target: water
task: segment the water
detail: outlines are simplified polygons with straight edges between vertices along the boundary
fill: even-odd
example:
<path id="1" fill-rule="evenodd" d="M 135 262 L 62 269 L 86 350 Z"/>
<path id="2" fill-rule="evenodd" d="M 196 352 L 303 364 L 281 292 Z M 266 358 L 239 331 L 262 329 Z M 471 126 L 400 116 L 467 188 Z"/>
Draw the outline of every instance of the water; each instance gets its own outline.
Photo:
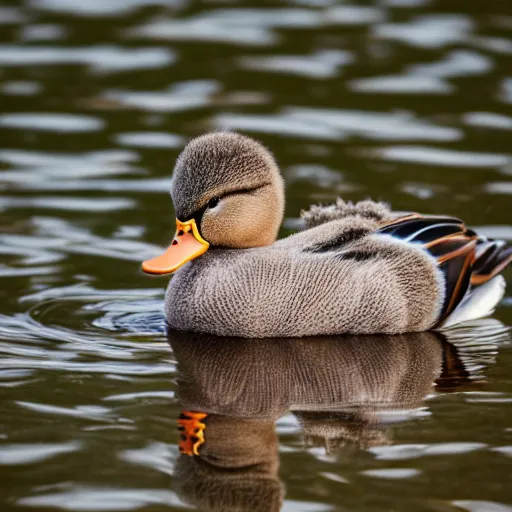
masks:
<path id="1" fill-rule="evenodd" d="M 288 512 L 362 510 L 503 512 L 512 510 L 510 484 L 512 445 L 512 348 L 504 326 L 512 324 L 510 291 L 492 320 L 454 331 L 446 339 L 434 335 L 305 341 L 232 342 L 164 334 L 162 299 L 166 280 L 143 276 L 138 265 L 170 241 L 174 216 L 167 190 L 173 162 L 188 138 L 211 129 L 235 128 L 258 137 L 273 151 L 286 177 L 287 207 L 283 235 L 297 229 L 300 210 L 314 202 L 371 197 L 391 202 L 396 209 L 457 215 L 485 234 L 511 240 L 512 106 L 512 6 L 506 1 L 415 0 L 247 2 L 172 0 L 4 0 L 0 9 L 0 276 L 2 284 L 0 299 L 0 499 L 2 510 L 108 511 L 113 510 L 280 510 Z M 176 421 L 182 409 L 203 408 L 211 413 L 201 460 L 179 455 Z"/>

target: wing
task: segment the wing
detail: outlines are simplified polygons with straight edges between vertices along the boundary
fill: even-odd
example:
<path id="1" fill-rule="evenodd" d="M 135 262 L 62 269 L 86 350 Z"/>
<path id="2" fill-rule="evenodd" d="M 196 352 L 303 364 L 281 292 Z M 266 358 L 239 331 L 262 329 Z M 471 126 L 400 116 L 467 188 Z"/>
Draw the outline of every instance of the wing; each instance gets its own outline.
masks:
<path id="1" fill-rule="evenodd" d="M 460 219 L 440 216 L 424 216 L 417 214 L 411 214 L 406 217 L 394 220 L 377 231 L 377 233 L 389 235 L 407 242 L 420 244 L 433 256 L 437 259 L 438 264 L 445 278 L 445 297 L 439 321 L 441 322 L 450 315 L 460 302 L 471 284 L 472 268 L 475 257 L 475 249 L 477 245 L 477 235 L 466 227 Z"/>
<path id="2" fill-rule="evenodd" d="M 471 280 L 471 285 L 479 285 L 488 281 L 505 269 L 508 264 L 512 262 L 512 247 L 508 247 L 504 241 L 500 240 L 492 240 L 479 236 L 477 239 L 477 244 L 475 258 Z"/>

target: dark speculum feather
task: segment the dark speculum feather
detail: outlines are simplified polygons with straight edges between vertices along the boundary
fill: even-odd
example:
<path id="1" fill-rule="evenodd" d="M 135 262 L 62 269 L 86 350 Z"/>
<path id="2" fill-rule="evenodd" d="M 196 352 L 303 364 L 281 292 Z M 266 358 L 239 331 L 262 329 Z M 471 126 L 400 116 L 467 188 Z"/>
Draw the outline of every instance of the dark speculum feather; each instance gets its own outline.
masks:
<path id="1" fill-rule="evenodd" d="M 479 247 L 475 260 L 473 267 L 474 272 L 483 272 L 485 267 L 489 267 L 489 264 L 498 258 L 503 249 L 505 245 L 504 242 L 484 242 L 485 245 L 483 247 Z"/>
<path id="2" fill-rule="evenodd" d="M 444 243 L 437 244 L 434 248 L 436 254 L 434 254 L 440 263 L 439 266 L 445 278 L 445 297 L 441 313 L 440 322 L 451 314 L 463 298 L 470 284 L 472 269 L 472 262 L 476 243 L 472 238 L 461 237 L 458 241 L 458 247 L 455 247 L 454 241 L 449 239 Z M 446 249 L 445 253 L 441 254 L 442 247 Z"/>
<path id="3" fill-rule="evenodd" d="M 438 259 L 442 258 L 449 254 L 461 249 L 466 245 L 469 239 L 464 236 L 459 236 L 455 237 L 447 237 L 436 241 L 437 243 L 427 248 L 428 252 L 433 256 Z"/>
<path id="4" fill-rule="evenodd" d="M 512 260 L 512 248 L 506 246 L 505 242 L 488 239 L 465 227 L 464 223 L 457 218 L 432 216 L 428 217 L 412 214 L 401 219 L 396 219 L 380 229 L 377 233 L 386 234 L 410 242 L 420 243 L 436 259 L 445 278 L 445 297 L 439 322 L 448 317 L 461 301 L 470 286 L 483 284 L 502 271 Z"/>
<path id="5" fill-rule="evenodd" d="M 457 235 L 465 233 L 462 226 L 458 224 L 437 224 L 425 228 L 416 233 L 409 241 L 424 243 L 425 244 L 432 244 L 436 242 L 436 241 L 445 237 Z"/>
<path id="6" fill-rule="evenodd" d="M 449 230 L 448 226 L 453 226 L 452 230 L 459 227 L 460 231 L 464 229 L 464 224 L 459 219 L 448 217 L 419 217 L 407 220 L 407 218 L 402 221 L 397 221 L 378 230 L 378 233 L 387 234 L 399 238 L 404 239 L 412 237 L 418 237 L 417 241 L 421 241 L 421 233 L 432 229 Z M 431 232 L 430 237 L 434 236 Z"/>
<path id="7" fill-rule="evenodd" d="M 468 289 L 470 282 L 477 235 L 473 232 L 468 232 L 460 219 L 440 216 L 424 217 L 417 215 L 413 218 L 407 217 L 400 221 L 400 219 L 379 230 L 379 233 L 386 234 L 409 242 L 422 244 L 424 248 L 438 261 L 439 267 L 445 278 L 445 296 L 439 321 L 444 320 L 456 307 L 460 303 Z"/>
<path id="8" fill-rule="evenodd" d="M 473 266 L 473 272 L 471 282 L 474 285 L 478 285 L 483 284 L 491 279 L 505 269 L 508 264 L 512 262 L 512 247 L 507 247 L 504 241 L 497 241 L 495 242 L 488 242 L 489 247 L 478 255 Z"/>

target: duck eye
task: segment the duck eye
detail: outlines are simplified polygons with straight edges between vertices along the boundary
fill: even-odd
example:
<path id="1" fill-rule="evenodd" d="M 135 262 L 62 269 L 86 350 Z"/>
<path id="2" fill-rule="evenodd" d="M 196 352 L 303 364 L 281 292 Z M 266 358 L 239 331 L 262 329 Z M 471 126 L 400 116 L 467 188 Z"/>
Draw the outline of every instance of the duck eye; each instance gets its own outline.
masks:
<path id="1" fill-rule="evenodd" d="M 215 197 L 211 199 L 210 199 L 207 204 L 208 208 L 213 208 L 217 206 L 220 200 L 220 198 L 219 197 Z"/>

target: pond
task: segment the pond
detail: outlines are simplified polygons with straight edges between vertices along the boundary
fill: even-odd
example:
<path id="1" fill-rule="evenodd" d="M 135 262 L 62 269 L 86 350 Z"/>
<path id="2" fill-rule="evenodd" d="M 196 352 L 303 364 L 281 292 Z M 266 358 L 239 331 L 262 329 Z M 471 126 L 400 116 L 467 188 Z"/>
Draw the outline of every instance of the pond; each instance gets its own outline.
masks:
<path id="1" fill-rule="evenodd" d="M 165 331 L 162 302 L 167 279 L 143 275 L 139 262 L 158 253 L 172 238 L 174 215 L 168 192 L 174 161 L 188 139 L 206 131 L 232 128 L 260 139 L 274 154 L 285 178 L 287 201 L 282 237 L 300 228 L 300 211 L 313 203 L 372 198 L 391 203 L 396 210 L 455 215 L 485 235 L 512 241 L 511 195 L 512 191 L 512 6 L 509 1 L 425 0 L 298 0 L 255 2 L 236 0 L 4 0 L 0 8 L 0 282 L 0 510 L 111 511 L 217 510 L 306 512 L 337 511 L 512 512 L 510 477 L 512 470 L 512 348 L 507 326 L 512 324 L 512 299 L 509 291 L 493 317 L 442 334 L 426 333 L 389 337 L 347 337 L 283 340 L 232 340 Z M 183 411 L 207 411 L 205 440 L 195 458 L 180 453 L 177 421 Z"/>

